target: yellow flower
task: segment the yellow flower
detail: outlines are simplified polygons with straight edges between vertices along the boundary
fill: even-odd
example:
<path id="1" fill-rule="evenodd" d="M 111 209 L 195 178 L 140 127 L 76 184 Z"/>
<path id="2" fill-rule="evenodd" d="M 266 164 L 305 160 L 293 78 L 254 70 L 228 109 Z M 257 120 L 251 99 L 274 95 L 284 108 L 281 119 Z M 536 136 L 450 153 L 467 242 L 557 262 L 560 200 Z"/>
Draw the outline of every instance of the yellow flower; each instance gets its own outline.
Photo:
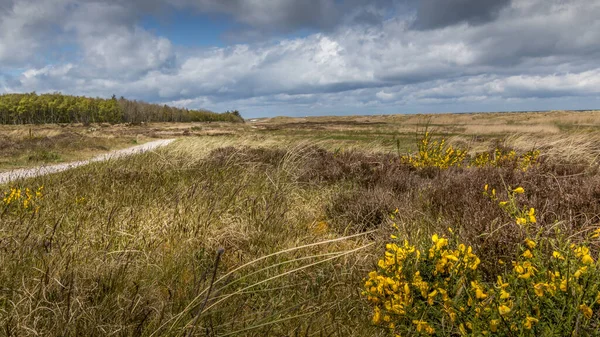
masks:
<path id="1" fill-rule="evenodd" d="M 563 279 L 560 284 L 559 289 L 564 292 L 568 291 L 567 290 L 568 283 L 567 279 Z"/>
<path id="2" fill-rule="evenodd" d="M 491 321 L 490 319 L 490 331 L 492 332 L 496 332 L 497 330 L 498 325 L 500 321 L 496 319 L 492 319 Z"/>
<path id="3" fill-rule="evenodd" d="M 544 288 L 545 284 L 543 283 L 538 283 L 534 285 L 534 290 L 535 294 L 539 297 L 543 297 L 544 295 Z"/>
<path id="4" fill-rule="evenodd" d="M 591 318 L 593 314 L 593 310 L 585 304 L 581 304 L 579 307 L 579 309 L 583 314 L 586 319 L 590 319 Z"/>
<path id="5" fill-rule="evenodd" d="M 582 275 L 587 271 L 587 266 L 585 266 L 580 268 L 574 273 L 573 277 L 578 278 Z"/>
<path id="6" fill-rule="evenodd" d="M 526 239 L 525 242 L 527 246 L 531 249 L 534 249 L 536 246 L 536 242 L 532 240 L 528 239 Z"/>
<path id="7" fill-rule="evenodd" d="M 539 320 L 533 317 L 527 316 L 524 322 L 524 325 L 526 329 L 531 329 L 533 324 L 538 322 Z"/>
<path id="8" fill-rule="evenodd" d="M 591 237 L 593 239 L 600 238 L 600 228 L 596 229 L 596 230 L 591 233 L 593 233 Z"/>
<path id="9" fill-rule="evenodd" d="M 503 288 L 500 293 L 500 299 L 506 299 L 510 298 L 510 293 L 506 291 Z"/>
<path id="10" fill-rule="evenodd" d="M 498 308 L 499 313 L 503 316 L 509 314 L 511 310 L 511 308 L 506 305 L 500 305 Z"/>
<path id="11" fill-rule="evenodd" d="M 440 250 L 448 244 L 448 240 L 444 238 L 440 238 L 437 234 L 435 234 L 432 236 L 432 240 L 435 245 L 437 250 Z"/>
<path id="12" fill-rule="evenodd" d="M 523 188 L 522 187 L 518 187 L 514 189 L 513 192 L 519 194 L 521 194 L 525 192 Z"/>
<path id="13" fill-rule="evenodd" d="M 523 279 L 529 279 L 531 276 L 531 272 L 529 271 L 525 272 L 527 273 L 518 276 L 518 278 Z"/>
<path id="14" fill-rule="evenodd" d="M 584 246 L 580 246 L 575 248 L 574 251 L 577 257 L 581 257 L 589 254 L 589 248 Z"/>
<path id="15" fill-rule="evenodd" d="M 524 257 L 529 259 L 533 258 L 533 255 L 530 250 L 526 250 L 522 255 Z"/>
<path id="16" fill-rule="evenodd" d="M 418 320 L 414 320 L 411 322 L 417 326 L 416 328 L 417 332 L 425 332 L 429 334 L 433 334 L 435 333 L 435 329 L 430 326 L 429 325 L 426 321 Z"/>
<path id="17" fill-rule="evenodd" d="M 529 213 L 528 211 L 529 221 L 532 223 L 536 223 L 535 210 L 534 208 L 530 208 Z"/>
<path id="18" fill-rule="evenodd" d="M 519 225 L 524 225 L 528 222 L 527 221 L 526 219 L 522 217 L 518 217 L 516 220 L 516 223 Z"/>
<path id="19" fill-rule="evenodd" d="M 594 259 L 588 254 L 589 255 L 584 255 L 582 258 L 582 262 L 583 264 L 587 264 L 590 265 L 594 263 Z"/>
<path id="20" fill-rule="evenodd" d="M 564 258 L 560 252 L 556 251 L 554 251 L 552 255 L 553 255 L 553 257 L 557 259 L 564 260 Z"/>
<path id="21" fill-rule="evenodd" d="M 379 307 L 375 307 L 374 310 L 374 312 L 372 320 L 373 324 L 378 324 L 380 322 L 381 318 L 381 313 Z"/>
<path id="22" fill-rule="evenodd" d="M 499 201 L 499 206 L 503 207 L 504 206 L 507 204 L 507 201 L 501 201 L 500 203 Z"/>
<path id="23" fill-rule="evenodd" d="M 523 274 L 525 271 L 523 267 L 523 266 L 517 264 L 516 266 L 515 264 L 514 271 L 519 274 Z"/>
<path id="24" fill-rule="evenodd" d="M 439 293 L 438 292 L 437 290 L 433 290 L 432 292 L 428 294 L 428 299 L 427 301 L 429 305 L 433 305 L 434 303 L 435 296 Z"/>
<path id="25" fill-rule="evenodd" d="M 498 287 L 503 288 L 505 288 L 509 286 L 509 283 L 507 283 L 503 282 L 503 280 L 501 276 L 497 276 L 497 281 Z"/>
<path id="26" fill-rule="evenodd" d="M 483 299 L 487 298 L 487 294 L 484 293 L 482 289 L 478 288 L 476 291 L 476 298 L 479 299 Z"/>
<path id="27" fill-rule="evenodd" d="M 488 189 L 488 185 L 487 183 L 484 187 L 484 191 L 486 191 L 487 193 Z"/>

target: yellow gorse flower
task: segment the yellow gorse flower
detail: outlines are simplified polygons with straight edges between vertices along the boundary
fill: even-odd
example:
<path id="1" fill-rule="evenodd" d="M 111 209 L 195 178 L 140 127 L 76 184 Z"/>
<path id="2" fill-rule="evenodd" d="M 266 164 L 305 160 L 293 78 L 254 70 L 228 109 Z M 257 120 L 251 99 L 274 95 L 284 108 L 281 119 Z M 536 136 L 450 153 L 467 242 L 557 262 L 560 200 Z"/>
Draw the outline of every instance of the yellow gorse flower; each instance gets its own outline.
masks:
<path id="1" fill-rule="evenodd" d="M 489 327 L 491 332 L 497 332 L 497 329 L 500 322 L 500 320 L 496 319 L 492 319 L 491 321 L 490 319 L 490 323 Z"/>
<path id="2" fill-rule="evenodd" d="M 534 208 L 530 208 L 530 209 L 527 215 L 528 215 L 529 221 L 531 223 L 536 223 L 537 221 L 535 215 L 535 210 Z"/>
<path id="3" fill-rule="evenodd" d="M 564 292 L 566 292 L 568 288 L 568 280 L 566 279 L 562 279 L 560 284 L 559 289 Z"/>
<path id="4" fill-rule="evenodd" d="M 581 304 L 579 307 L 579 309 L 583 314 L 586 319 L 591 319 L 593 315 L 593 311 L 590 307 L 585 304 Z"/>
<path id="5" fill-rule="evenodd" d="M 374 308 L 374 313 L 372 319 L 373 324 L 378 324 L 380 322 L 381 318 L 381 312 L 378 306 Z"/>
<path id="6" fill-rule="evenodd" d="M 431 335 L 435 333 L 435 329 L 429 325 L 426 321 L 420 320 L 413 320 L 412 323 L 416 325 L 416 331 L 419 332 L 424 332 Z"/>
<path id="7" fill-rule="evenodd" d="M 522 194 L 526 191 L 522 188 L 524 187 L 518 187 L 514 189 L 513 192 L 517 194 Z"/>
<path id="8" fill-rule="evenodd" d="M 538 322 L 540 321 L 536 318 L 528 316 L 528 317 L 525 318 L 524 323 L 524 327 L 529 330 L 532 329 L 533 324 Z"/>
<path id="9" fill-rule="evenodd" d="M 526 239 L 525 242 L 528 248 L 529 247 L 530 249 L 534 249 L 536 246 L 536 242 L 530 239 Z"/>
<path id="10" fill-rule="evenodd" d="M 594 262 L 594 260 L 588 253 L 581 258 L 582 263 L 589 265 L 593 264 Z"/>
<path id="11" fill-rule="evenodd" d="M 544 295 L 544 289 L 547 285 L 543 283 L 538 283 L 534 285 L 534 290 L 535 294 L 539 297 L 543 297 Z"/>
<path id="12" fill-rule="evenodd" d="M 498 307 L 498 311 L 500 315 L 504 316 L 511 312 L 511 308 L 509 306 L 505 305 L 501 305 Z"/>

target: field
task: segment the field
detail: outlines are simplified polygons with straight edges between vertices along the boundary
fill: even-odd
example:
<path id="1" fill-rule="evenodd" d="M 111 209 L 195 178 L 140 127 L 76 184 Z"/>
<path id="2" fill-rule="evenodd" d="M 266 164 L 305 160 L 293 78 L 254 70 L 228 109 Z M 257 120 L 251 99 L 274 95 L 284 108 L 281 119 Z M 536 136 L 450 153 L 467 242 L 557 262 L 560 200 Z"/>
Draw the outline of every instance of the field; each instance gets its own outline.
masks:
<path id="1" fill-rule="evenodd" d="M 597 335 L 600 318 L 600 268 L 598 263 L 600 216 L 600 111 L 544 112 L 255 119 L 242 124 L 214 123 L 152 123 L 140 125 L 83 125 L 0 126 L 0 170 L 85 158 L 107 151 L 158 138 L 179 138 L 172 145 L 147 153 L 90 165 L 57 174 L 19 181 L 0 187 L 5 193 L 0 209 L 0 335 L 197 336 L 481 336 Z"/>

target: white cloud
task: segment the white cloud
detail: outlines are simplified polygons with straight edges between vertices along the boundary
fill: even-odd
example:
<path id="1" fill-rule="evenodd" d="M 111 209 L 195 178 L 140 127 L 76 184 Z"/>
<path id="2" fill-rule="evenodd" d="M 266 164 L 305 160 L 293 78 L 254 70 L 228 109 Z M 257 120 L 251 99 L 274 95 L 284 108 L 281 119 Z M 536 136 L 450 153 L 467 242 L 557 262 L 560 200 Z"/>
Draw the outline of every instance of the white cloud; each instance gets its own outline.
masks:
<path id="1" fill-rule="evenodd" d="M 532 98 L 545 99 L 552 97 L 587 97 L 590 103 L 600 94 L 600 45 L 596 43 L 600 38 L 600 3 L 590 0 L 529 0 L 515 1 L 497 13 L 497 19 L 475 25 L 463 21 L 434 30 L 416 30 L 411 27 L 414 16 L 397 16 L 375 25 L 345 25 L 331 31 L 324 31 L 304 37 L 235 45 L 227 47 L 184 51 L 167 40 L 144 29 L 136 23 L 135 1 L 127 4 L 114 1 L 91 1 L 76 3 L 72 0 L 51 0 L 54 6 L 44 4 L 42 15 L 36 11 L 32 1 L 17 1 L 12 12 L 1 17 L 9 19 L 0 21 L 0 62 L 21 62 L 20 67 L 29 68 L 16 79 L 2 81 L 3 89 L 49 91 L 59 90 L 67 93 L 108 96 L 114 94 L 155 101 L 169 102 L 181 106 L 232 109 L 238 105 L 258 114 L 284 106 L 300 113 L 301 109 L 327 111 L 390 111 L 397 107 L 424 107 L 441 104 L 475 104 Z M 292 0 L 279 1 L 273 9 L 273 18 L 261 17 L 266 2 L 256 0 L 236 4 L 234 9 L 207 0 L 199 2 L 203 10 L 218 11 L 246 10 L 252 23 L 262 25 L 289 11 Z M 78 48 L 68 61 L 57 61 L 52 65 L 36 61 L 35 54 L 53 49 L 53 43 L 46 41 L 50 35 L 62 44 L 70 39 Z M 32 27 L 55 27 L 55 32 L 40 32 Z M 19 53 L 9 51 L 20 47 Z M 176 5 L 187 5 L 183 0 Z"/>

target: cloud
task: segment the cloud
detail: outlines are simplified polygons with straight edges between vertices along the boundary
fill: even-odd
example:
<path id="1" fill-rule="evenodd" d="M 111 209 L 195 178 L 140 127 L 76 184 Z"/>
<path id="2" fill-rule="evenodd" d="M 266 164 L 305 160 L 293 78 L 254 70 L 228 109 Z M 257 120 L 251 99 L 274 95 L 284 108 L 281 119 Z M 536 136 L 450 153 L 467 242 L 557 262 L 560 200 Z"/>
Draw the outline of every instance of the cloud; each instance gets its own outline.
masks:
<path id="1" fill-rule="evenodd" d="M 287 32 L 302 28 L 325 29 L 330 29 L 343 23 L 378 24 L 396 7 L 397 0 L 347 0 L 343 1 L 329 0 L 273 0 L 269 1 L 257 0 L 178 0 L 170 3 L 179 8 L 191 7 L 201 12 L 216 13 L 221 13 L 229 15 L 239 22 L 260 30 Z"/>
<path id="2" fill-rule="evenodd" d="M 474 25 L 490 22 L 496 19 L 501 9 L 509 5 L 512 0 L 419 0 L 417 7 L 417 15 L 413 26 L 418 29 L 432 29 L 441 28 L 460 23 L 466 23 Z"/>
<path id="3" fill-rule="evenodd" d="M 43 49 L 45 42 L 52 38 L 60 20 L 63 9 L 64 2 L 59 0 L 41 3 L 34 1 L 22 1 L 18 2 L 14 1 L 0 0 L 0 61 L 5 65 L 17 65 L 25 59 L 26 60 L 35 56 L 36 51 Z"/>
<path id="4" fill-rule="evenodd" d="M 510 107 L 533 102 L 568 101 L 577 97 L 584 104 L 598 103 L 600 70 L 600 19 L 600 3 L 590 0 L 523 0 L 503 3 L 501 8 L 482 0 L 480 6 L 469 10 L 456 6 L 446 9 L 449 13 L 443 20 L 434 18 L 411 1 L 272 1 L 268 7 L 265 1 L 198 1 L 178 0 L 170 4 L 158 0 L 121 2 L 115 0 L 77 1 L 72 0 L 22 1 L 0 8 L 0 63 L 10 65 L 0 81 L 0 91 L 60 91 L 76 94 L 109 96 L 113 94 L 156 102 L 170 102 L 181 106 L 248 110 L 251 114 L 290 113 L 396 112 L 400 109 L 445 109 L 468 110 L 478 107 Z M 294 30 L 304 27 L 323 27 L 311 35 L 292 38 L 279 38 L 212 48 L 182 48 L 138 24 L 141 13 L 154 13 L 164 6 L 231 15 L 254 29 Z M 49 58 L 62 47 L 72 46 L 62 57 Z M 428 16 L 429 24 L 415 29 Z M 331 22 L 322 21 L 329 14 Z"/>

